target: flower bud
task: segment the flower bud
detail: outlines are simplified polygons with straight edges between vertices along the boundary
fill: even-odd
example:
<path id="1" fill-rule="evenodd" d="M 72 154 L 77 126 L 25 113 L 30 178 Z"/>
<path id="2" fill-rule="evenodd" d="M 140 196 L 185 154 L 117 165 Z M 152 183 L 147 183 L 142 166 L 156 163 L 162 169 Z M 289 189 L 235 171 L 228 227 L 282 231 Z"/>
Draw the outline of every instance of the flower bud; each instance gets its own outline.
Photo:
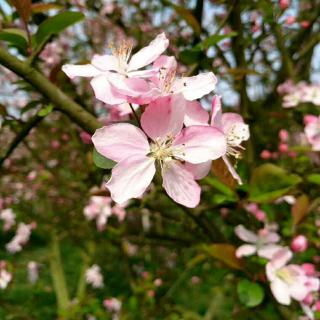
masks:
<path id="1" fill-rule="evenodd" d="M 307 238 L 303 235 L 298 235 L 293 239 L 291 243 L 291 247 L 294 252 L 304 252 L 308 247 L 308 242 Z"/>

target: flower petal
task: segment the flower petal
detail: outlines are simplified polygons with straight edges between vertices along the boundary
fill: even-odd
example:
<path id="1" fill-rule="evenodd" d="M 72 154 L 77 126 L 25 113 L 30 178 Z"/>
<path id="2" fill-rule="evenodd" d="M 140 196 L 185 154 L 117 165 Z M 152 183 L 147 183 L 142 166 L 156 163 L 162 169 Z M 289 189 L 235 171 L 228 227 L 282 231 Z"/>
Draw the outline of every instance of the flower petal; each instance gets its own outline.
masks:
<path id="1" fill-rule="evenodd" d="M 282 248 L 280 245 L 276 245 L 270 244 L 271 245 L 266 245 L 259 248 L 257 252 L 259 256 L 270 260 L 271 259 L 273 258 L 274 254 Z"/>
<path id="2" fill-rule="evenodd" d="M 203 108 L 199 102 L 195 100 L 196 101 L 187 101 L 186 106 L 186 112 L 184 120 L 184 124 L 187 126 L 198 125 L 208 125 L 209 115 L 209 113 Z"/>
<path id="3" fill-rule="evenodd" d="M 67 64 L 62 66 L 62 71 L 71 79 L 78 76 L 81 77 L 95 77 L 101 74 L 101 71 L 90 64 L 82 65 L 75 65 Z"/>
<path id="4" fill-rule="evenodd" d="M 130 156 L 137 155 L 145 156 L 149 151 L 149 144 L 146 136 L 140 129 L 133 125 L 125 123 L 117 123 L 97 129 L 95 133 L 92 138 L 93 143 L 97 151 L 102 155 L 114 161 L 118 162 Z"/>
<path id="5" fill-rule="evenodd" d="M 155 172 L 155 166 L 154 159 L 144 156 L 139 155 L 135 155 L 125 159 L 119 162 L 112 170 L 112 174 L 111 178 L 106 185 L 109 190 L 111 194 L 111 198 L 118 204 L 124 204 L 128 200 L 133 198 L 137 198 L 143 195 L 147 188 L 150 184 L 154 176 Z"/>
<path id="6" fill-rule="evenodd" d="M 141 124 L 143 129 L 150 138 L 154 140 L 158 138 L 164 138 L 170 135 L 175 135 L 181 131 L 183 125 L 183 121 L 185 113 L 185 100 L 182 95 L 171 96 L 161 97 L 151 102 L 149 106 L 145 110 L 141 118 Z"/>
<path id="7" fill-rule="evenodd" d="M 205 126 L 192 126 L 184 129 L 177 135 L 173 142 L 174 150 L 174 155 L 178 158 L 191 163 L 197 164 L 216 159 L 222 156 L 226 153 L 226 139 L 224 135 L 220 130 L 213 127 Z"/>
<path id="8" fill-rule="evenodd" d="M 177 62 L 174 56 L 170 56 L 162 55 L 155 60 L 152 67 L 158 70 L 163 69 L 171 69 L 175 70 L 177 67 Z"/>
<path id="9" fill-rule="evenodd" d="M 198 180 L 202 179 L 208 175 L 210 171 L 212 162 L 211 160 L 203 163 L 195 164 L 194 164 L 187 162 L 185 164 L 185 168 L 190 172 L 193 174 L 195 180 Z"/>
<path id="10" fill-rule="evenodd" d="M 282 247 L 282 249 L 281 249 L 274 254 L 271 261 L 272 265 L 277 269 L 281 268 L 286 265 L 287 262 L 291 259 L 293 255 L 291 251 L 286 247 Z"/>
<path id="11" fill-rule="evenodd" d="M 307 295 L 309 292 L 308 288 L 305 285 L 304 287 L 304 283 L 298 280 L 299 281 L 294 281 L 289 287 L 289 293 L 294 300 L 300 301 L 304 300 Z"/>
<path id="12" fill-rule="evenodd" d="M 253 245 L 241 245 L 236 251 L 236 257 L 240 258 L 244 256 L 248 256 L 253 255 L 256 251 L 256 247 Z"/>
<path id="13" fill-rule="evenodd" d="M 235 229 L 235 232 L 238 237 L 242 240 L 246 242 L 252 243 L 256 243 L 258 240 L 258 236 L 254 233 L 251 231 L 247 229 L 242 225 L 238 225 Z"/>
<path id="14" fill-rule="evenodd" d="M 162 171 L 163 182 L 163 186 L 169 196 L 176 202 L 190 208 L 194 208 L 199 204 L 200 200 L 200 196 L 201 190 L 200 186 L 196 183 L 192 174 L 184 168 L 182 164 L 177 161 L 171 161 L 164 164 Z"/>
<path id="15" fill-rule="evenodd" d="M 289 305 L 291 301 L 289 290 L 288 286 L 281 280 L 277 278 L 270 284 L 270 286 L 271 290 L 273 294 L 273 295 L 278 302 L 284 305 Z"/>
<path id="16" fill-rule="evenodd" d="M 151 41 L 149 45 L 143 48 L 133 55 L 128 65 L 128 71 L 131 71 L 136 70 L 148 65 L 157 59 L 167 48 L 169 44 L 169 40 L 166 37 L 165 33 L 161 33 L 152 41 Z"/>
<path id="17" fill-rule="evenodd" d="M 221 121 L 222 115 L 222 111 L 221 100 L 220 96 L 216 95 L 213 96 L 211 107 L 211 125 L 220 128 L 222 127 L 222 123 Z"/>
<path id="18" fill-rule="evenodd" d="M 217 82 L 215 75 L 211 72 L 207 73 L 200 74 L 196 76 L 190 77 L 185 77 L 175 80 L 173 84 L 173 91 L 176 93 L 183 93 L 185 99 L 190 100 L 194 100 L 202 98 L 205 95 L 213 91 Z"/>
<path id="19" fill-rule="evenodd" d="M 121 104 L 126 102 L 126 100 L 124 96 L 114 91 L 111 86 L 106 75 L 102 75 L 95 77 L 92 79 L 90 83 L 94 91 L 95 97 L 99 100 L 105 103 L 112 105 L 116 105 Z"/>
<path id="20" fill-rule="evenodd" d="M 241 177 L 238 174 L 231 163 L 230 162 L 226 156 L 222 156 L 222 158 L 226 165 L 233 178 L 237 181 L 239 185 L 243 185 Z"/>
<path id="21" fill-rule="evenodd" d="M 114 71 L 118 71 L 119 69 L 119 59 L 116 57 L 112 55 L 96 55 L 98 54 L 94 55 L 91 61 L 91 64 L 98 69 L 104 71 L 110 71 L 110 70 Z"/>

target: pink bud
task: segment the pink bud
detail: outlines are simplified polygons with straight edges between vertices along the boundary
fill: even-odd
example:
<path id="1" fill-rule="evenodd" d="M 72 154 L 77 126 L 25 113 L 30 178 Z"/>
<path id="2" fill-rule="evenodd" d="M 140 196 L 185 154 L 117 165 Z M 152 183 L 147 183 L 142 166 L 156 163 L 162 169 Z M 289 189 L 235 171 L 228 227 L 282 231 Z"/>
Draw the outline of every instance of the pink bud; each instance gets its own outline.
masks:
<path id="1" fill-rule="evenodd" d="M 297 153 L 294 151 L 289 151 L 288 154 L 289 157 L 295 159 L 297 157 Z"/>
<path id="2" fill-rule="evenodd" d="M 91 135 L 88 133 L 84 131 L 82 131 L 81 133 L 80 131 L 80 135 L 79 133 L 81 140 L 84 141 L 82 142 L 86 144 L 90 144 L 92 143 L 91 139 Z"/>
<path id="3" fill-rule="evenodd" d="M 305 115 L 303 119 L 305 125 L 307 125 L 313 123 L 317 121 L 317 117 L 313 115 Z"/>
<path id="4" fill-rule="evenodd" d="M 281 153 L 287 153 L 289 149 L 288 144 L 286 143 L 280 143 L 278 148 Z"/>
<path id="5" fill-rule="evenodd" d="M 251 213 L 256 213 L 259 209 L 256 203 L 251 203 L 246 206 L 246 210 L 250 212 Z"/>
<path id="6" fill-rule="evenodd" d="M 288 16 L 286 20 L 286 24 L 289 25 L 291 25 L 295 23 L 296 22 L 296 18 L 293 16 Z"/>
<path id="7" fill-rule="evenodd" d="M 265 160 L 270 159 L 271 157 L 271 152 L 267 150 L 263 150 L 260 155 L 261 158 Z"/>
<path id="8" fill-rule="evenodd" d="M 155 286 L 159 287 L 160 286 L 164 283 L 163 282 L 161 278 L 158 278 L 154 280 L 154 282 Z"/>
<path id="9" fill-rule="evenodd" d="M 312 304 L 314 299 L 313 300 L 313 295 L 310 293 L 309 292 L 305 298 L 304 297 L 303 303 L 306 305 L 310 305 Z"/>
<path id="10" fill-rule="evenodd" d="M 54 149 L 59 149 L 60 145 L 60 142 L 56 140 L 53 140 L 51 143 L 51 147 Z"/>
<path id="11" fill-rule="evenodd" d="M 284 10 L 288 8 L 290 5 L 290 0 L 279 0 L 279 4 L 280 8 Z"/>
<path id="12" fill-rule="evenodd" d="M 266 215 L 264 211 L 260 210 L 259 209 L 256 213 L 255 211 L 255 216 L 258 221 L 265 221 L 266 217 Z"/>
<path id="13" fill-rule="evenodd" d="M 147 297 L 153 298 L 155 295 L 155 291 L 153 290 L 148 290 L 147 295 L 149 296 Z"/>
<path id="14" fill-rule="evenodd" d="M 145 280 L 146 279 L 149 277 L 149 272 L 148 271 L 144 271 L 143 273 L 142 271 L 142 276 Z"/>
<path id="15" fill-rule="evenodd" d="M 283 142 L 287 142 L 289 138 L 289 134 L 287 130 L 283 129 L 282 128 L 279 132 L 279 137 L 282 143 Z"/>
<path id="16" fill-rule="evenodd" d="M 313 276 L 315 273 L 316 272 L 315 265 L 311 263 L 305 263 L 301 265 L 302 268 L 307 276 Z"/>
<path id="17" fill-rule="evenodd" d="M 315 304 L 315 311 L 320 312 L 320 300 L 318 300 Z"/>
<path id="18" fill-rule="evenodd" d="M 307 28 L 310 26 L 310 22 L 306 20 L 305 21 L 301 21 L 300 23 L 301 27 L 306 29 Z"/>
<path id="19" fill-rule="evenodd" d="M 308 247 L 308 242 L 307 238 L 303 235 L 298 235 L 293 239 L 291 243 L 291 247 L 294 252 L 304 252 Z"/>

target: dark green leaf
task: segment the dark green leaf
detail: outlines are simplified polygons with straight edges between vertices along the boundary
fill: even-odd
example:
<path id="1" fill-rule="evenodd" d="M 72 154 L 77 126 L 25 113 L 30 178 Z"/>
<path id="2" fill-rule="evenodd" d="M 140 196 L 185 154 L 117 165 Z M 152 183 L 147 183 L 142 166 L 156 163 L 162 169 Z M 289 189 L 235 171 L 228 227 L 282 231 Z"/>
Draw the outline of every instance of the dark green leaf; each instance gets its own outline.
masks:
<path id="1" fill-rule="evenodd" d="M 237 291 L 239 298 L 239 299 L 245 306 L 249 307 L 253 307 L 257 306 L 263 301 L 264 297 L 264 291 L 262 287 L 259 284 L 251 282 L 247 279 L 243 279 L 238 283 L 237 287 Z"/>
<path id="2" fill-rule="evenodd" d="M 26 51 L 28 44 L 27 36 L 25 31 L 20 29 L 13 28 L 9 28 L 7 29 L 3 29 L 0 33 L 0 40 L 1 40 L 5 41 L 18 48 L 22 49 Z"/>
<path id="3" fill-rule="evenodd" d="M 308 182 L 320 185 L 320 174 L 311 174 L 307 176 L 307 180 Z"/>
<path id="4" fill-rule="evenodd" d="M 255 202 L 263 203 L 272 201 L 288 193 L 291 189 L 302 181 L 302 180 L 298 175 L 290 173 L 278 166 L 268 163 L 262 165 L 254 170 L 252 176 L 250 183 L 249 190 L 249 200 Z"/>
<path id="5" fill-rule="evenodd" d="M 187 65 L 190 65 L 199 62 L 199 61 L 201 57 L 202 52 L 198 50 L 183 50 L 179 55 L 179 60 L 183 63 Z"/>
<path id="6" fill-rule="evenodd" d="M 43 117 L 47 116 L 47 115 L 53 111 L 54 107 L 52 104 L 50 104 L 40 110 L 38 113 L 38 116 Z"/>
<path id="7" fill-rule="evenodd" d="M 96 166 L 103 169 L 109 169 L 113 168 L 116 163 L 115 162 L 111 160 L 106 158 L 97 152 L 96 149 L 94 149 L 93 154 L 93 161 Z"/>
<path id="8" fill-rule="evenodd" d="M 63 12 L 47 19 L 43 22 L 40 25 L 35 35 L 36 44 L 39 45 L 41 44 L 52 35 L 58 34 L 64 30 L 68 27 L 80 21 L 84 18 L 83 14 L 79 12 Z"/>
<path id="9" fill-rule="evenodd" d="M 229 38 L 234 37 L 237 35 L 237 32 L 231 32 L 231 33 L 220 35 L 219 34 L 213 35 L 210 36 L 196 46 L 198 48 L 201 50 L 207 49 L 221 41 Z"/>

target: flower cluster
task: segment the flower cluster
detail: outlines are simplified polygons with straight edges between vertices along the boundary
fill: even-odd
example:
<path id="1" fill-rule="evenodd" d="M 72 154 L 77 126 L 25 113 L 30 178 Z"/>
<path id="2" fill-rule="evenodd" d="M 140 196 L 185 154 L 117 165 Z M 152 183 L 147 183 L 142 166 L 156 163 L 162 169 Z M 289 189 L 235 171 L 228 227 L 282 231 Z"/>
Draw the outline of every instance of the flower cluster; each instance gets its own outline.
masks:
<path id="1" fill-rule="evenodd" d="M 125 204 L 121 205 L 115 204 L 117 205 L 112 206 L 112 201 L 110 197 L 92 196 L 89 201 L 89 203 L 84 209 L 84 214 L 88 220 L 96 220 L 97 229 L 100 231 L 103 231 L 107 222 L 109 217 L 113 215 L 117 216 L 119 221 L 123 221 L 125 217 L 126 213 L 125 208 Z"/>
<path id="2" fill-rule="evenodd" d="M 283 102 L 282 104 L 284 108 L 292 108 L 297 106 L 302 103 L 311 103 L 317 106 L 320 106 L 320 84 L 308 84 L 304 82 L 300 82 L 295 84 L 290 80 L 278 86 L 277 90 L 279 94 L 283 95 Z"/>
<path id="3" fill-rule="evenodd" d="M 0 221 L 1 219 L 4 223 L 3 228 L 4 231 L 8 231 L 9 230 L 14 226 L 16 222 L 15 223 L 16 216 L 12 209 L 10 208 L 6 208 L 8 209 L 3 209 L 0 213 Z"/>
<path id="4" fill-rule="evenodd" d="M 128 103 L 141 106 L 141 118 L 138 119 L 137 112 L 131 107 L 140 127 L 127 123 L 114 123 L 97 130 L 92 138 L 94 146 L 100 154 L 118 163 L 113 169 L 111 178 L 106 185 L 111 194 L 111 198 L 118 204 L 122 204 L 132 198 L 140 198 L 148 188 L 158 169 L 162 176 L 163 186 L 169 196 L 176 202 L 188 207 L 196 207 L 199 203 L 201 190 L 196 180 L 201 179 L 209 173 L 212 160 L 222 157 L 234 178 L 241 184 L 241 180 L 227 157 L 232 156 L 239 159 L 242 149 L 241 143 L 249 138 L 249 130 L 242 117 L 234 113 L 222 114 L 220 97 L 214 96 L 212 103 L 211 117 L 197 100 L 214 90 L 217 80 L 212 72 L 200 74 L 192 77 L 176 77 L 177 63 L 174 57 L 162 55 L 170 43 L 163 32 L 155 38 L 149 45 L 131 56 L 132 43 L 124 42 L 117 48 L 112 47 L 112 55 L 95 55 L 88 65 L 65 65 L 62 70 L 71 78 L 77 76 L 92 77 L 91 84 L 97 99 L 117 109 Z M 150 68 L 143 69 L 150 64 Z"/>
<path id="5" fill-rule="evenodd" d="M 0 289 L 4 289 L 7 288 L 8 284 L 10 283 L 12 279 L 12 275 L 7 269 L 7 263 L 4 261 L 0 261 Z"/>
<path id="6" fill-rule="evenodd" d="M 313 303 L 317 297 L 317 292 L 320 288 L 320 282 L 318 277 L 316 277 L 316 273 L 312 264 L 308 264 L 298 265 L 289 263 L 293 256 L 292 252 L 289 248 L 279 245 L 280 239 L 279 234 L 274 231 L 274 228 L 270 228 L 268 225 L 264 228 L 259 230 L 257 234 L 247 229 L 244 226 L 240 225 L 235 228 L 235 232 L 239 238 L 247 243 L 239 247 L 236 252 L 237 257 L 249 256 L 255 254 L 268 260 L 266 267 L 266 275 L 269 282 L 271 290 L 276 300 L 280 303 L 285 305 L 289 305 L 292 299 L 300 302 L 304 309 Z M 304 236 L 300 235 L 293 239 L 291 246 L 292 250 L 296 252 L 301 252 L 307 249 L 307 244 Z M 311 309 L 308 307 L 309 315 Z"/>
<path id="7" fill-rule="evenodd" d="M 101 274 L 101 270 L 99 266 L 95 264 L 86 270 L 85 275 L 86 282 L 91 285 L 95 288 L 101 288 L 104 286 L 103 281 L 103 275 Z"/>

